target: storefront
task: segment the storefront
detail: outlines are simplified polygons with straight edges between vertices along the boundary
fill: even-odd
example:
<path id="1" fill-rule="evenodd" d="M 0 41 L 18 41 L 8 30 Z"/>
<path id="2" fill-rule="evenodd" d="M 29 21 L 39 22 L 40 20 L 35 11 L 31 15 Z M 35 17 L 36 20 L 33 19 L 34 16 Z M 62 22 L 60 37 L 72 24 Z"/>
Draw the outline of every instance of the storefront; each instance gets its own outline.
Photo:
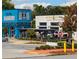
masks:
<path id="1" fill-rule="evenodd" d="M 31 13 L 32 11 L 28 9 L 17 9 L 13 10 L 3 10 L 2 13 L 2 29 L 3 27 L 2 32 L 2 36 L 6 36 L 18 38 L 23 37 L 27 37 L 27 35 L 26 30 L 30 28 L 31 28 L 31 24 L 32 18 Z"/>

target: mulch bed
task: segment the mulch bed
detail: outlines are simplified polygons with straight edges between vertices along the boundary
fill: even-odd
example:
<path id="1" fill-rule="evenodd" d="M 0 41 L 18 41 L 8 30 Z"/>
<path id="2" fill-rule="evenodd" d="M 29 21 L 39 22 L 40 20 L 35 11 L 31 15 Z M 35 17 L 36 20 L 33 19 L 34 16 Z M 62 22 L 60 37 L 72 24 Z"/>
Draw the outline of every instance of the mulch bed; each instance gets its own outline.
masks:
<path id="1" fill-rule="evenodd" d="M 50 50 L 35 50 L 23 51 L 24 54 L 50 54 L 55 55 L 68 54 L 72 54 L 76 53 L 77 49 L 75 49 L 75 52 L 72 52 L 72 49 L 67 49 L 67 52 L 65 54 L 64 49 L 52 49 Z"/>

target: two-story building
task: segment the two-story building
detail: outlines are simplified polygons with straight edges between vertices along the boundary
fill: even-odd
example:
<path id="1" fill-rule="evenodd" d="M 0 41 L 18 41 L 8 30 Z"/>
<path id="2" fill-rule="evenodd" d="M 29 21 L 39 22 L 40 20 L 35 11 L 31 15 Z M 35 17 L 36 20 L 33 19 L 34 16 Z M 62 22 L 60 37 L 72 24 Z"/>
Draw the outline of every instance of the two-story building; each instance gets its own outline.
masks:
<path id="1" fill-rule="evenodd" d="M 56 31 L 62 31 L 62 26 L 61 28 L 63 21 L 64 23 L 64 15 L 47 15 L 43 16 L 36 16 L 35 21 L 36 27 L 36 31 L 43 32 L 47 33 L 45 32 L 51 32 L 52 33 Z"/>
<path id="2" fill-rule="evenodd" d="M 7 36 L 8 35 L 10 37 L 16 36 L 14 37 L 18 38 L 23 37 L 27 37 L 27 29 L 31 28 L 32 14 L 31 16 L 32 11 L 28 9 L 16 9 L 14 10 L 3 10 L 2 13 L 2 34 L 3 36 Z"/>

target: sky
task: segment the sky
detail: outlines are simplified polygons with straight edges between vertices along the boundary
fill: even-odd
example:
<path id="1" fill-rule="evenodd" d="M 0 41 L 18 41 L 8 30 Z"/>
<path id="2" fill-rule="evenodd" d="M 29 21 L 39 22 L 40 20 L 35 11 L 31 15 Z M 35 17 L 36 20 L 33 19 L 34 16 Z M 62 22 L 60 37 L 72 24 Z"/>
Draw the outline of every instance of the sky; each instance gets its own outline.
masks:
<path id="1" fill-rule="evenodd" d="M 25 8 L 30 6 L 30 8 L 33 8 L 33 4 L 43 5 L 45 7 L 49 5 L 56 6 L 67 6 L 68 4 L 68 6 L 73 4 L 78 0 L 12 0 L 12 2 L 15 6 L 15 8 L 20 8 L 24 7 Z"/>

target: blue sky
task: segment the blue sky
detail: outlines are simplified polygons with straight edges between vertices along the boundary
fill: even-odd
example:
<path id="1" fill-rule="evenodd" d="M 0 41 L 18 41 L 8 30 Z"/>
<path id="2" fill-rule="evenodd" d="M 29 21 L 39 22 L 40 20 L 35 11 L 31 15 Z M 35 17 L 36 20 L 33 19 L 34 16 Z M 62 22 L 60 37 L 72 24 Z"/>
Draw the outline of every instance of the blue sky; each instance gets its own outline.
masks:
<path id="1" fill-rule="evenodd" d="M 18 7 L 19 6 L 24 4 L 28 5 L 26 4 L 30 5 L 37 4 L 46 6 L 44 5 L 51 5 L 56 6 L 61 5 L 61 6 L 65 5 L 69 5 L 77 1 L 75 0 L 12 0 L 12 3 L 16 4 L 14 5 Z"/>

